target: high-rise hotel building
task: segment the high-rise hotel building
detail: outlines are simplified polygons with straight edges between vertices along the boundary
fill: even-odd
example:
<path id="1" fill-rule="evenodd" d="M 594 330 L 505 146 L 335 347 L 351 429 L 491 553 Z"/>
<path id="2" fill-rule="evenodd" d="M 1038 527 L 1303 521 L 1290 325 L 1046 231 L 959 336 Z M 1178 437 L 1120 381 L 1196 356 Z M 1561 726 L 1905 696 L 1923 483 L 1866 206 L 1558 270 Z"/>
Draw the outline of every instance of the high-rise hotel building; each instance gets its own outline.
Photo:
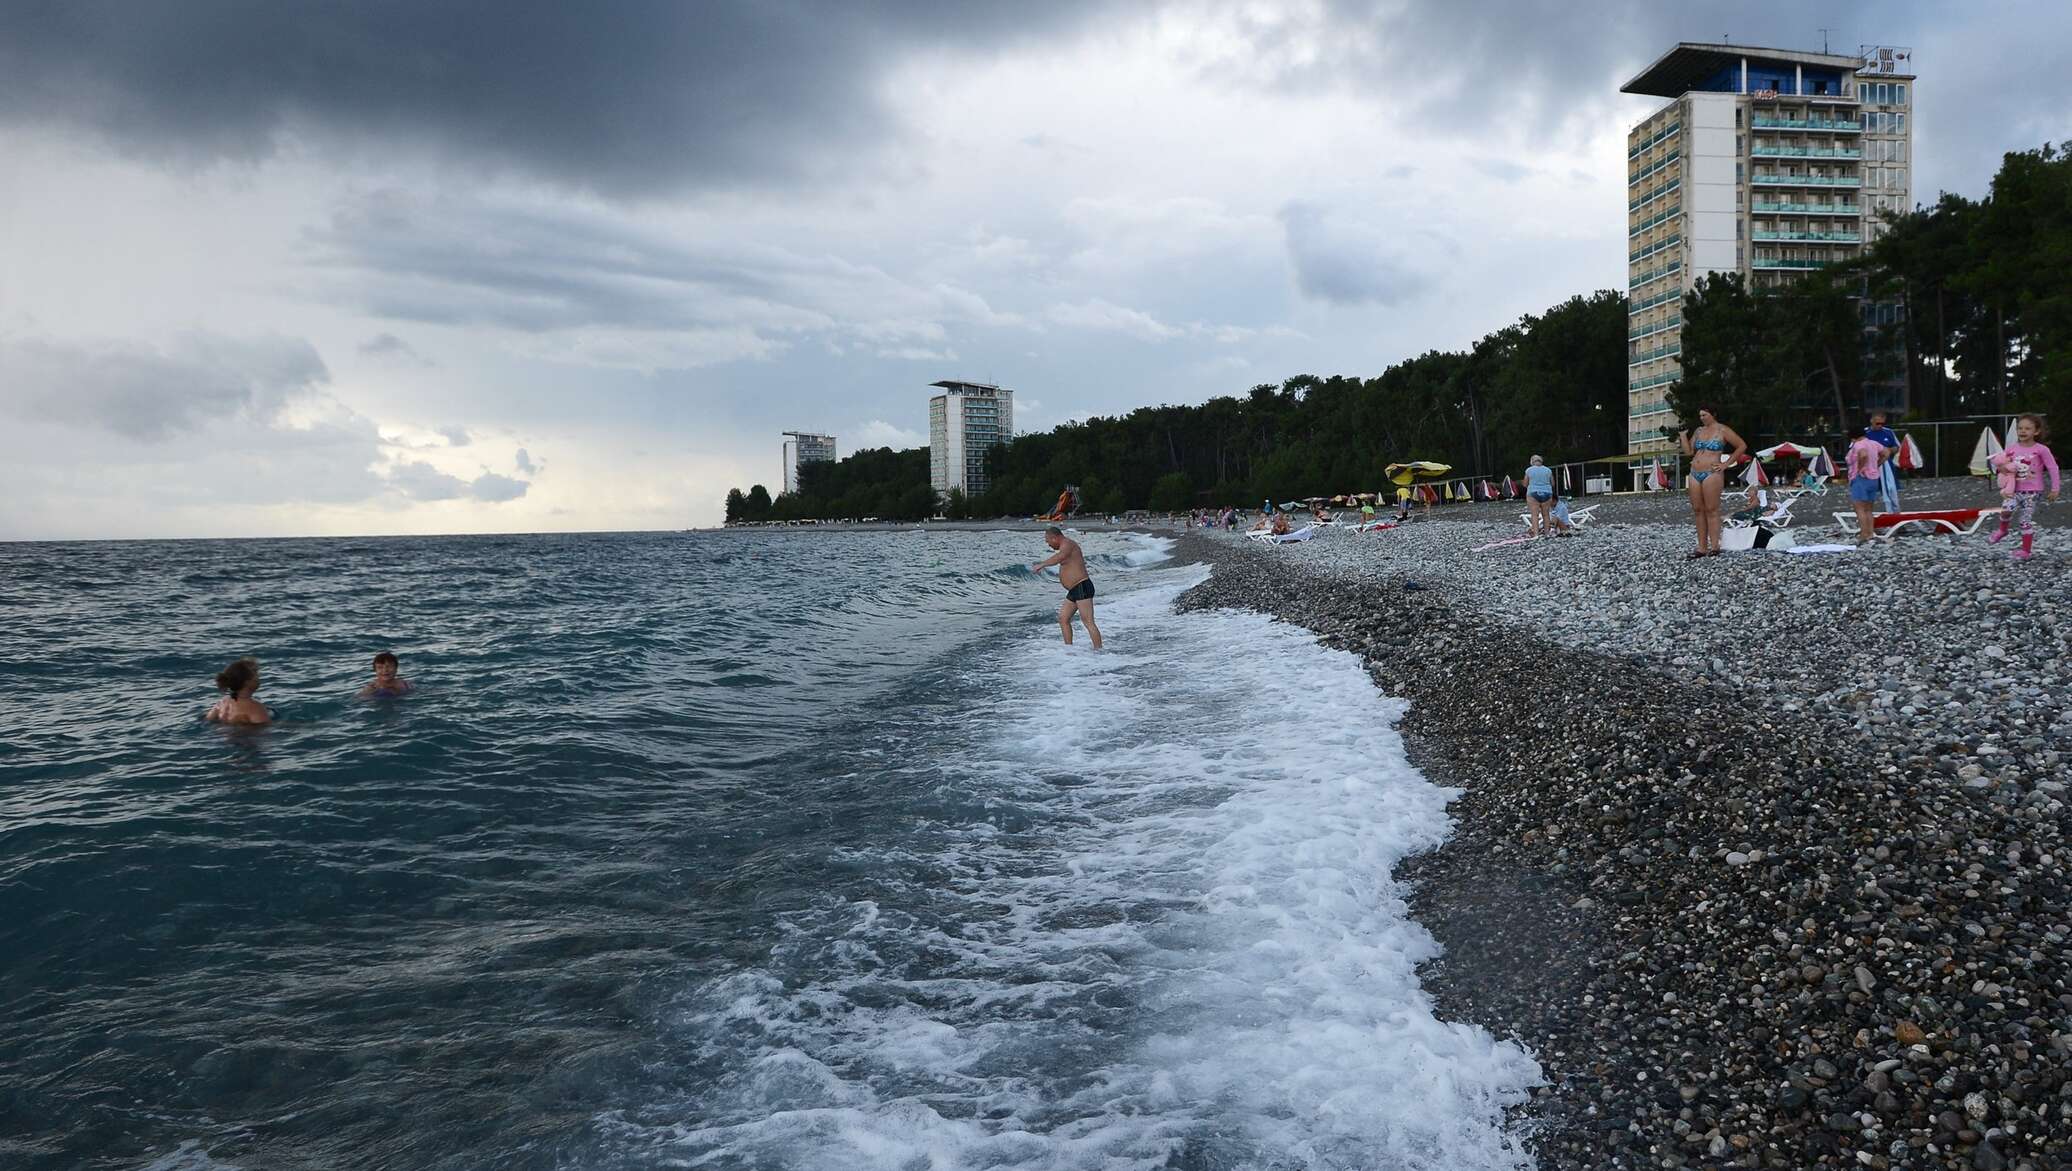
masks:
<path id="1" fill-rule="evenodd" d="M 1739 272 L 1751 287 L 1768 287 L 1858 254 L 1880 229 L 1877 213 L 1910 209 L 1912 52 L 1904 48 L 1872 47 L 1855 56 L 1685 42 L 1676 46 L 1622 87 L 1622 92 L 1668 99 L 1628 134 L 1629 362 L 1629 454 L 1643 455 L 1671 448 L 1659 431 L 1672 423 L 1666 392 L 1680 377 L 1682 298 L 1702 276 L 1716 272 Z"/>
<path id="2" fill-rule="evenodd" d="M 796 493 L 799 489 L 799 466 L 819 462 L 833 462 L 836 458 L 836 439 L 832 435 L 786 431 L 782 451 L 782 493 Z"/>
<path id="3" fill-rule="evenodd" d="M 991 384 L 946 380 L 930 384 L 944 392 L 930 398 L 930 482 L 940 500 L 954 488 L 968 497 L 978 496 L 991 486 L 985 459 L 992 446 L 1006 443 L 1013 437 L 1013 392 Z"/>

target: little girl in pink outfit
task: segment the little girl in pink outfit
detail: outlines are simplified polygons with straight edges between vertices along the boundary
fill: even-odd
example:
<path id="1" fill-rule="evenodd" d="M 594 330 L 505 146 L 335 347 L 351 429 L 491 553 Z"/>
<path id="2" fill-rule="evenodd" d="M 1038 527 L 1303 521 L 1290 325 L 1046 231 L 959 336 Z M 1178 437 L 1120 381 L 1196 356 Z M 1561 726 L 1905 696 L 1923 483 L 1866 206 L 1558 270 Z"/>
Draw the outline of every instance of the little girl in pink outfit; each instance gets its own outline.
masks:
<path id="1" fill-rule="evenodd" d="M 2018 519 L 2022 536 L 2021 547 L 2012 554 L 2015 559 L 2027 561 L 2033 554 L 2033 518 L 2038 499 L 2043 493 L 2046 473 L 2048 481 L 2048 499 L 2056 502 L 2060 493 L 2060 472 L 2053 453 L 2043 442 L 2048 436 L 2041 416 L 2025 414 L 2017 418 L 2016 441 L 1990 460 L 1996 468 L 2003 498 L 2003 513 L 1998 529 L 1988 540 L 1996 544 L 2008 535 L 2011 524 Z"/>

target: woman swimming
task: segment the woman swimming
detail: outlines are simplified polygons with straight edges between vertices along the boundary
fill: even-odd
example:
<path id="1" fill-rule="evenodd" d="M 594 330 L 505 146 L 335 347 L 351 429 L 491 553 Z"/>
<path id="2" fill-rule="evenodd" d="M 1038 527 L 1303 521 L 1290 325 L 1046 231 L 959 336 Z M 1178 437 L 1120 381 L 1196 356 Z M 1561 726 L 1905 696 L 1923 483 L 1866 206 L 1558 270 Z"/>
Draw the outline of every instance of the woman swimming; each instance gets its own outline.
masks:
<path id="1" fill-rule="evenodd" d="M 1689 556 L 1695 559 L 1719 553 L 1722 524 L 1720 501 L 1728 467 L 1740 462 L 1746 452 L 1746 444 L 1732 429 L 1719 423 L 1711 409 L 1701 407 L 1698 411 L 1699 427 L 1681 432 L 1680 443 L 1683 454 L 1691 460 L 1688 487 L 1697 533 L 1697 549 Z"/>
<path id="2" fill-rule="evenodd" d="M 256 726 L 270 724 L 272 712 L 253 697 L 260 684 L 259 662 L 254 658 L 246 657 L 235 661 L 218 674 L 214 682 L 225 695 L 204 715 L 207 721 L 237 725 Z"/>

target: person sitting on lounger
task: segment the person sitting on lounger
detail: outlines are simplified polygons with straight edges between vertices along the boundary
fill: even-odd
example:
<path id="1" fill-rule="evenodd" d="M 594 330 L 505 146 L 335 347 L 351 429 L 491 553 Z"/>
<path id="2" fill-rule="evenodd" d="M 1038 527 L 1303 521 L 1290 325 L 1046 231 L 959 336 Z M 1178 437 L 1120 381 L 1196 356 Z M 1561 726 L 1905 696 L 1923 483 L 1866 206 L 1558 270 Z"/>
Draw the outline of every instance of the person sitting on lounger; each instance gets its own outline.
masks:
<path id="1" fill-rule="evenodd" d="M 1270 531 L 1275 535 L 1287 535 L 1291 530 L 1290 522 L 1286 514 L 1277 511 L 1273 514 Z"/>

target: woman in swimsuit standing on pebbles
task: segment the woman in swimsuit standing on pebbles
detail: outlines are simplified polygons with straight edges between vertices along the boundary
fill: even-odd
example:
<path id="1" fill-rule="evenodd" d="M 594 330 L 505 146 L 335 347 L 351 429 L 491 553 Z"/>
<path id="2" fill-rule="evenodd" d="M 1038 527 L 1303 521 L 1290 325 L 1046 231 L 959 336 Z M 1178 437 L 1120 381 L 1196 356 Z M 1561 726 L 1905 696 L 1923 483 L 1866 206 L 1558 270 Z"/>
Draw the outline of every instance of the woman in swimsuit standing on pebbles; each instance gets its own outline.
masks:
<path id="1" fill-rule="evenodd" d="M 1719 554 L 1722 523 L 1720 504 L 1727 468 L 1739 462 L 1746 452 L 1746 444 L 1732 429 L 1719 423 L 1711 409 L 1699 408 L 1699 427 L 1680 433 L 1681 452 L 1691 461 L 1688 488 L 1697 531 L 1697 550 L 1688 556 L 1694 559 Z"/>

